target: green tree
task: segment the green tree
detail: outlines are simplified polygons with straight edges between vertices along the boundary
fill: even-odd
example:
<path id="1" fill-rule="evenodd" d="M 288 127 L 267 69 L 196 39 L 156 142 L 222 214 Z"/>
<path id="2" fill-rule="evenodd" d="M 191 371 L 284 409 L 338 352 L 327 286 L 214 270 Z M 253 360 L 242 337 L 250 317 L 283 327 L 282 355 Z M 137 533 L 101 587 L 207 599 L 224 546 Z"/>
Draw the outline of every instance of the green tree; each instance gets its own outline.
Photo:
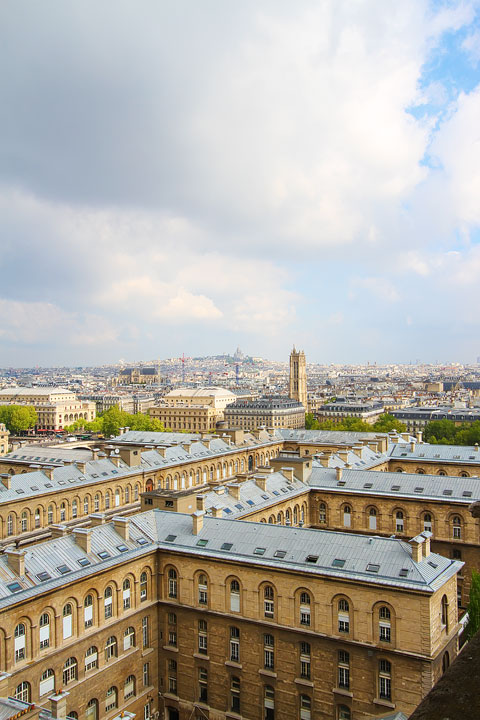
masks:
<path id="1" fill-rule="evenodd" d="M 305 418 L 305 428 L 308 430 L 316 430 L 320 429 L 320 425 L 318 421 L 314 417 L 313 413 L 306 413 Z"/>
<path id="2" fill-rule="evenodd" d="M 389 413 L 385 413 L 378 418 L 378 419 L 372 426 L 372 430 L 376 432 L 380 432 L 384 433 L 389 432 L 394 430 L 398 432 L 406 432 L 406 425 Z"/>
<path id="3" fill-rule="evenodd" d="M 38 417 L 34 407 L 21 405 L 6 405 L 0 407 L 0 422 L 3 422 L 8 430 L 13 434 L 18 434 L 27 430 L 35 426 L 38 421 Z"/>
<path id="4" fill-rule="evenodd" d="M 455 440 L 457 429 L 453 421 L 444 419 L 445 420 L 436 420 L 429 423 L 425 426 L 423 437 L 426 442 L 430 442 L 430 437 L 434 435 L 437 440 L 437 442 L 441 444 L 456 444 Z"/>
<path id="5" fill-rule="evenodd" d="M 469 604 L 467 609 L 468 615 L 468 622 L 465 629 L 466 635 L 469 640 L 480 630 L 480 573 L 472 569 L 471 584 L 469 598 Z"/>

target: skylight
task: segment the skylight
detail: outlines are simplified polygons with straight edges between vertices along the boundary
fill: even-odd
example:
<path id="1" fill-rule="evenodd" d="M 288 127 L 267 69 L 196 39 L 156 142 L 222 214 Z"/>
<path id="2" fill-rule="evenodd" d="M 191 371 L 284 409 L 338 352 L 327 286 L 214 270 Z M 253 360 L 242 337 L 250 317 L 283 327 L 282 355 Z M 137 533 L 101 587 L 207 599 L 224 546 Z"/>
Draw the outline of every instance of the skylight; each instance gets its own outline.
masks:
<path id="1" fill-rule="evenodd" d="M 148 544 L 148 540 L 143 537 L 138 537 L 136 541 L 138 544 L 143 546 L 144 545 Z"/>
<path id="2" fill-rule="evenodd" d="M 64 564 L 61 564 L 63 565 L 57 566 L 57 570 L 63 575 L 71 572 L 71 568 Z"/>
<path id="3" fill-rule="evenodd" d="M 100 558 L 102 559 L 106 559 L 112 556 L 105 550 L 102 550 L 97 553 Z"/>
<path id="4" fill-rule="evenodd" d="M 222 544 L 221 549 L 224 550 L 229 551 L 233 547 L 233 543 L 229 543 L 227 542 Z"/>
<path id="5" fill-rule="evenodd" d="M 337 558 L 333 560 L 332 565 L 333 567 L 342 568 L 344 567 L 346 560 L 344 559 L 339 559 Z"/>
<path id="6" fill-rule="evenodd" d="M 17 582 L 12 582 L 14 583 L 7 584 L 7 588 L 13 593 L 15 593 L 21 590 L 22 588 L 22 586 Z"/>
<path id="7" fill-rule="evenodd" d="M 48 572 L 44 571 L 41 572 L 37 574 L 37 576 L 38 579 L 43 582 L 51 578 L 51 576 Z"/>
<path id="8" fill-rule="evenodd" d="M 256 549 L 255 547 L 254 554 L 257 555 L 264 555 L 266 548 L 258 547 Z"/>
<path id="9" fill-rule="evenodd" d="M 85 567 L 91 564 L 89 560 L 86 558 L 81 558 L 77 560 L 78 564 L 82 567 Z"/>
<path id="10" fill-rule="evenodd" d="M 307 555 L 306 559 L 304 560 L 308 563 L 309 563 L 313 564 L 317 562 L 319 558 L 319 556 L 313 555 Z"/>
<path id="11" fill-rule="evenodd" d="M 278 550 L 274 552 L 274 557 L 279 558 L 284 558 L 286 554 L 286 551 L 284 550 Z"/>
<path id="12" fill-rule="evenodd" d="M 172 534 L 169 534 L 165 539 L 166 542 L 174 542 L 177 536 Z"/>
<path id="13" fill-rule="evenodd" d="M 204 547 L 208 544 L 208 539 L 199 539 L 196 544 L 197 546 Z"/>
<path id="14" fill-rule="evenodd" d="M 381 565 L 370 563 L 368 564 L 367 565 L 366 570 L 367 572 L 378 573 Z"/>

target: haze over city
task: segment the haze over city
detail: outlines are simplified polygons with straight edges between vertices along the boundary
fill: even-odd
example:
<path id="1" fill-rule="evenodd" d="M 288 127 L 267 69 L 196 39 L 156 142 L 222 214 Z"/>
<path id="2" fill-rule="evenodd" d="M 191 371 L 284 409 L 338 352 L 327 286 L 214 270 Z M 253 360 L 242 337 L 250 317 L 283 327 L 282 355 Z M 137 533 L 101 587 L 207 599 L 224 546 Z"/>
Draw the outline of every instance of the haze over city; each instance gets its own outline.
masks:
<path id="1" fill-rule="evenodd" d="M 101 364 L 169 356 L 221 354 L 239 345 L 248 353 L 278 360 L 287 358 L 293 341 L 306 350 L 310 362 L 330 363 L 476 361 L 478 346 L 480 183 L 480 45 L 479 2 L 399 2 L 242 2 L 54 2 L 30 4 L 6 0 L 0 8 L 2 112 L 0 116 L 0 225 L 1 229 L 0 366 Z"/>

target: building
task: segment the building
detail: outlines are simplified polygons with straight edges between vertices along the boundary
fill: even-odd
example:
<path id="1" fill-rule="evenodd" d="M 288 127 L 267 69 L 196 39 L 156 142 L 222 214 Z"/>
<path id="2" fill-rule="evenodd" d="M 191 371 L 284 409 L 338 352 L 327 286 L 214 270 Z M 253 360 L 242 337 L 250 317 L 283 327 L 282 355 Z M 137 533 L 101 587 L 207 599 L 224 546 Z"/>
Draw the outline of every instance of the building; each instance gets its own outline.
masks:
<path id="1" fill-rule="evenodd" d="M 7 454 L 9 450 L 9 437 L 10 433 L 6 428 L 4 423 L 0 423 L 0 456 L 3 456 Z"/>
<path id="2" fill-rule="evenodd" d="M 306 357 L 305 356 L 304 351 L 297 351 L 294 346 L 290 356 L 289 392 L 289 397 L 303 404 L 306 411 L 308 409 L 307 394 Z"/>
<path id="3" fill-rule="evenodd" d="M 231 403 L 235 401 L 237 397 L 232 391 L 216 386 L 211 387 L 189 388 L 178 388 L 167 393 L 160 404 L 147 410 L 150 416 L 157 419 L 173 431 L 184 430 L 195 432 L 207 432 L 215 430 L 217 424 L 223 420 L 225 408 Z"/>
<path id="4" fill-rule="evenodd" d="M 218 386 L 206 386 L 208 387 L 190 388 L 178 388 L 171 391 L 164 396 L 164 400 L 167 404 L 185 406 L 191 405 L 196 406 L 200 405 L 209 406 L 219 411 L 219 419 L 222 419 L 221 411 L 237 399 L 237 395 L 229 390 Z"/>
<path id="5" fill-rule="evenodd" d="M 411 713 L 457 653 L 456 576 L 463 564 L 432 553 L 428 532 L 406 543 L 395 539 L 307 529 L 205 516 L 201 509 L 192 515 L 151 510 L 129 518 L 115 517 L 107 524 L 102 515 L 92 515 L 93 527 L 66 532 L 60 528 L 54 540 L 32 546 L 27 553 L 10 548 L 0 556 L 0 666 L 3 692 L 17 701 L 48 709 L 60 694 L 69 718 L 163 718 L 170 720 L 252 718 L 274 720 L 327 718 L 364 720 L 380 714 Z"/>
<path id="6" fill-rule="evenodd" d="M 428 423 L 438 420 L 448 420 L 452 422 L 456 425 L 472 422 L 480 420 L 480 409 L 454 408 L 448 407 L 414 407 L 397 410 L 393 410 L 391 414 L 405 424 L 408 431 L 415 433 L 423 430 Z"/>
<path id="7" fill-rule="evenodd" d="M 115 382 L 120 385 L 153 385 L 159 383 L 159 375 L 157 369 L 154 367 L 126 367 L 128 368 L 121 369 Z"/>
<path id="8" fill-rule="evenodd" d="M 146 413 L 150 407 L 154 406 L 155 400 L 153 395 L 145 393 L 126 394 L 112 393 L 94 393 L 92 394 L 84 394 L 80 396 L 82 400 L 87 400 L 95 403 L 96 407 L 96 413 L 100 414 L 116 406 L 121 410 L 131 414 L 142 413 Z"/>
<path id="9" fill-rule="evenodd" d="M 305 406 L 299 401 L 281 396 L 268 396 L 253 400 L 238 400 L 224 410 L 224 419 L 229 427 L 237 427 L 247 430 L 263 427 L 276 429 L 283 428 L 305 428 Z"/>
<path id="10" fill-rule="evenodd" d="M 316 407 L 314 414 L 316 418 L 319 422 L 326 420 L 332 420 L 336 422 L 342 422 L 345 418 L 352 417 L 358 418 L 370 424 L 374 424 L 385 411 L 383 403 L 379 402 L 361 402 L 339 401 L 325 403 Z"/>
<path id="11" fill-rule="evenodd" d="M 38 415 L 38 421 L 35 427 L 36 432 L 59 431 L 80 418 L 89 421 L 95 419 L 96 411 L 94 402 L 78 400 L 76 393 L 60 388 L 44 387 L 13 387 L 0 390 L 0 404 L 13 404 L 33 406 Z"/>

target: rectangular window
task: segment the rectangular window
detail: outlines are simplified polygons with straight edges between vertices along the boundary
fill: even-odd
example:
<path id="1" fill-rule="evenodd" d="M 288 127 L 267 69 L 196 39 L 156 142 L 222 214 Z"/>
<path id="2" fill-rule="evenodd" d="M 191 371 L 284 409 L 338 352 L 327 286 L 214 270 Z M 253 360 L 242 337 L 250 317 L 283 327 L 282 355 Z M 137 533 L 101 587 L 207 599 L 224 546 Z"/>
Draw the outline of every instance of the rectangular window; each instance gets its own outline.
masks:
<path id="1" fill-rule="evenodd" d="M 338 626 L 339 632 L 345 633 L 349 633 L 349 615 L 344 615 L 346 614 L 339 613 L 338 618 Z"/>
<path id="2" fill-rule="evenodd" d="M 44 626 L 40 626 L 39 638 L 40 640 L 40 649 L 43 649 L 49 647 L 49 639 L 50 629 L 49 624 L 48 624 Z"/>
<path id="3" fill-rule="evenodd" d="M 148 617 L 144 617 L 143 619 L 142 617 L 142 642 L 143 648 L 145 648 L 149 647 L 149 626 Z"/>
<path id="4" fill-rule="evenodd" d="M 204 703 L 208 703 L 208 671 L 204 668 L 199 668 L 199 701 Z"/>
<path id="5" fill-rule="evenodd" d="M 143 683 L 144 687 L 146 687 L 150 685 L 150 674 L 149 663 L 144 663 L 143 666 Z"/>
<path id="6" fill-rule="evenodd" d="M 91 604 L 90 606 L 84 607 L 84 624 L 85 628 L 91 627 L 93 624 L 93 607 Z"/>
<path id="7" fill-rule="evenodd" d="M 63 617 L 63 639 L 66 639 L 72 636 L 72 615 L 68 615 Z"/>
<path id="8" fill-rule="evenodd" d="M 382 622 L 380 622 L 379 631 L 379 636 L 381 641 L 386 642 L 390 642 L 391 640 L 391 629 L 390 624 Z"/>

